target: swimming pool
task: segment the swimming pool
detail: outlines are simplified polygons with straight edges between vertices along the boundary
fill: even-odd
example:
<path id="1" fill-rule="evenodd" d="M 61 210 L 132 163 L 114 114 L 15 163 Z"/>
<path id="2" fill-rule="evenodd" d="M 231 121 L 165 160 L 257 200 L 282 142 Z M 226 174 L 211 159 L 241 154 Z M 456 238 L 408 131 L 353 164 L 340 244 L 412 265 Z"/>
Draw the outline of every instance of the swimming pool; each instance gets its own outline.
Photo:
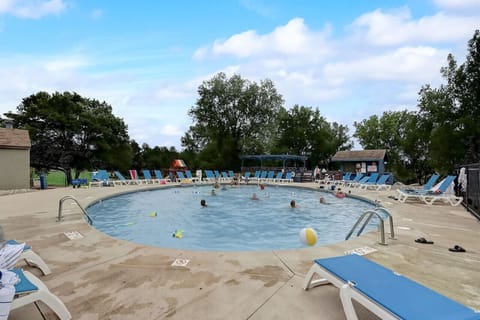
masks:
<path id="1" fill-rule="evenodd" d="M 331 194 L 311 189 L 277 186 L 266 186 L 263 191 L 257 186 L 249 186 L 227 187 L 226 190 L 215 189 L 216 194 L 212 195 L 213 186 L 193 186 L 156 189 L 120 195 L 100 201 L 86 208 L 94 223 L 94 227 L 113 237 L 141 244 L 182 249 L 226 251 L 250 251 L 288 249 L 306 247 L 300 240 L 299 233 L 302 228 L 309 227 L 314 228 L 318 234 L 317 246 L 342 241 L 360 215 L 366 210 L 374 207 L 371 203 L 351 198 L 338 199 Z M 294 198 L 298 208 L 290 208 L 290 202 Z M 200 207 L 201 198 L 207 201 L 207 207 Z M 328 204 L 320 204 L 319 197 L 323 196 Z M 254 192 L 260 200 L 250 200 Z"/>

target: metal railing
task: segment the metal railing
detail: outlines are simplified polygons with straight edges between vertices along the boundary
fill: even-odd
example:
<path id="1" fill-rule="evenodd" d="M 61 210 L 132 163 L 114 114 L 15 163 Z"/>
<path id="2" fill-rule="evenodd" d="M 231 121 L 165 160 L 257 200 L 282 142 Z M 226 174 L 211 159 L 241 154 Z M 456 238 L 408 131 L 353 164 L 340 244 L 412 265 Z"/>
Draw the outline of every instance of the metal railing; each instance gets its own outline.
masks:
<path id="1" fill-rule="evenodd" d="M 479 219 L 480 219 L 480 163 L 475 164 L 463 165 L 457 167 L 459 173 L 462 167 L 464 167 L 467 181 L 466 186 L 458 185 L 456 191 L 456 196 L 463 196 L 463 204 L 467 210 Z"/>
<path id="2" fill-rule="evenodd" d="M 363 212 L 349 232 L 344 240 L 348 240 L 354 232 L 355 230 L 360 224 L 363 220 L 363 223 L 355 236 L 359 236 L 361 234 L 372 218 L 376 216 L 379 220 L 380 236 L 380 240 L 379 244 L 386 245 L 385 236 L 384 218 L 379 214 L 379 211 L 383 211 L 387 216 L 389 220 L 390 230 L 390 239 L 395 239 L 393 218 L 389 212 L 385 208 L 381 207 L 377 207 L 377 208 Z"/>
<path id="3" fill-rule="evenodd" d="M 84 215 L 87 219 L 88 223 L 91 225 L 93 225 L 93 221 L 86 211 L 80 204 L 76 198 L 70 195 L 69 195 L 62 197 L 59 201 L 59 203 L 58 216 L 56 221 L 59 222 L 59 221 L 63 221 L 62 212 L 63 202 L 67 200 L 73 200 L 78 206 L 81 210 Z"/>

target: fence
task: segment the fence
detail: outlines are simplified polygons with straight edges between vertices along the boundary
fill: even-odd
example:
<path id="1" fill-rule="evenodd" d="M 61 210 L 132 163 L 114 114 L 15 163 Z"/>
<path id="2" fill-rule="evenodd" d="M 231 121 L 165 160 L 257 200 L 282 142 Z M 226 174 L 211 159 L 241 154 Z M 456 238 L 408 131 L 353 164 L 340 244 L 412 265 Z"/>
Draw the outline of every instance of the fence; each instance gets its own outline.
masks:
<path id="1" fill-rule="evenodd" d="M 467 179 L 467 185 L 465 189 L 461 187 L 457 188 L 457 195 L 464 196 L 463 205 L 475 216 L 480 220 L 480 163 L 475 164 L 463 165 L 458 167 L 458 172 L 460 172 L 461 168 L 465 168 L 465 172 Z"/>

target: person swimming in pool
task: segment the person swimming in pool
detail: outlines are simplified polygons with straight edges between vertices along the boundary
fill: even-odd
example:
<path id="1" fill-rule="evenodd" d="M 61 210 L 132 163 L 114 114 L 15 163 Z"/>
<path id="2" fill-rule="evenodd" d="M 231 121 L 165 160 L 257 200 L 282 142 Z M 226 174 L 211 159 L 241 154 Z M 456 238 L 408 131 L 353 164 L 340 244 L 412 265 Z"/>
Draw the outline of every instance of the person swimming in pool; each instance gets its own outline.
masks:
<path id="1" fill-rule="evenodd" d="M 205 199 L 201 199 L 200 203 L 202 207 L 207 207 L 206 200 Z"/>
<path id="2" fill-rule="evenodd" d="M 291 208 L 297 208 L 297 206 L 295 200 L 291 200 L 290 205 Z"/>
<path id="3" fill-rule="evenodd" d="M 251 199 L 252 200 L 259 200 L 259 199 L 256 194 L 257 193 L 253 193 Z"/>

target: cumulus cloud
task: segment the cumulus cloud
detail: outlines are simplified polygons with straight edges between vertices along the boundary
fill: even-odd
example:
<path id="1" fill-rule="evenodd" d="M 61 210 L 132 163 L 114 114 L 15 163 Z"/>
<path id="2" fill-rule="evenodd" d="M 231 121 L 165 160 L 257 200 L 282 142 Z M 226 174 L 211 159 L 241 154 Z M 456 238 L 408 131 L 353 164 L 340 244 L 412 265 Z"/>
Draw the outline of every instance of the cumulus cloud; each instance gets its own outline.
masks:
<path id="1" fill-rule="evenodd" d="M 350 27 L 361 42 L 365 41 L 376 46 L 391 46 L 415 43 L 437 43 L 462 40 L 461 41 L 465 40 L 465 35 L 472 34 L 473 30 L 478 27 L 478 22 L 480 19 L 480 12 L 473 16 L 463 16 L 447 14 L 443 12 L 439 12 L 431 16 L 422 17 L 418 20 L 414 20 L 408 8 L 403 8 L 387 12 L 380 9 L 362 15 L 355 20 Z"/>
<path id="2" fill-rule="evenodd" d="M 247 58 L 289 56 L 308 55 L 321 56 L 329 52 L 326 40 L 330 32 L 330 28 L 327 25 L 323 30 L 316 32 L 310 31 L 302 18 L 296 18 L 291 20 L 285 25 L 277 27 L 270 33 L 262 35 L 253 30 L 249 30 L 232 36 L 225 40 L 217 40 L 210 46 L 206 46 L 197 50 L 194 55 L 197 58 L 205 58 L 210 55 L 214 57 L 227 56 L 231 56 L 242 59 Z"/>
<path id="3" fill-rule="evenodd" d="M 476 9 L 480 8 L 480 1 L 476 0 L 434 0 L 435 4 L 439 6 L 440 7 L 450 9 Z"/>
<path id="4" fill-rule="evenodd" d="M 325 66 L 325 76 L 336 83 L 341 84 L 348 81 L 351 82 L 368 80 L 385 81 L 393 81 L 422 82 L 429 81 L 433 74 L 439 73 L 439 68 L 445 60 L 447 52 L 430 47 L 402 47 L 383 54 L 372 55 L 368 57 L 346 61 L 330 63 Z"/>
<path id="5" fill-rule="evenodd" d="M 57 15 L 61 13 L 66 9 L 66 5 L 63 0 L 49 0 L 45 1 L 41 0 L 0 0 L 0 14 L 7 14 L 15 16 L 20 18 L 31 19 L 38 19 L 44 16 L 54 14 L 52 15 Z"/>

